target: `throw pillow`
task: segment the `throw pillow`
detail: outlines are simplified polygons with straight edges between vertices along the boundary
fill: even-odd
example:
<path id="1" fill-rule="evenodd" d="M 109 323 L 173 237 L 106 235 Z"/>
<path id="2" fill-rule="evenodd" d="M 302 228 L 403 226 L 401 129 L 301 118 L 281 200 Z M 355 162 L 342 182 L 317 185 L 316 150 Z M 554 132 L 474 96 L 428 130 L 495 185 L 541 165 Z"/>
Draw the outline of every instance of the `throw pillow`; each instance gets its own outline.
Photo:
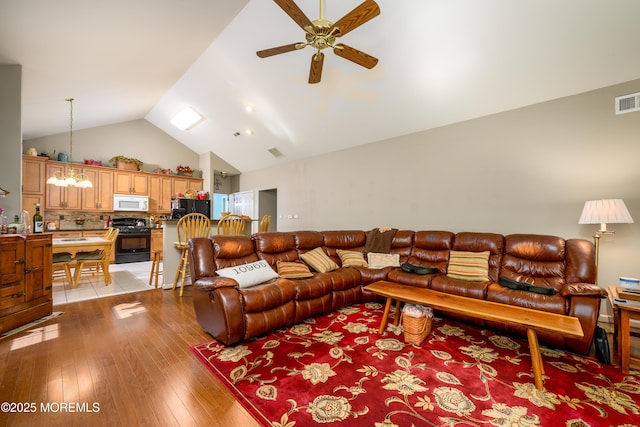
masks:
<path id="1" fill-rule="evenodd" d="M 337 253 L 341 260 L 342 267 L 357 267 L 355 266 L 367 267 L 368 265 L 364 258 L 363 253 L 361 252 L 345 250 L 337 249 Z"/>
<path id="2" fill-rule="evenodd" d="M 233 279 L 237 281 L 240 288 L 246 288 L 260 284 L 272 279 L 279 277 L 278 275 L 265 260 L 262 260 L 251 263 L 243 264 L 218 270 L 217 273 L 219 276 Z"/>
<path id="3" fill-rule="evenodd" d="M 490 251 L 477 252 L 451 251 L 447 271 L 447 277 L 469 281 L 488 281 L 488 263 Z"/>
<path id="4" fill-rule="evenodd" d="M 371 252 L 367 254 L 368 260 L 369 268 L 376 269 L 387 267 L 400 267 L 399 258 L 399 254 L 387 254 Z"/>
<path id="5" fill-rule="evenodd" d="M 280 277 L 292 279 L 301 278 L 305 278 L 312 277 L 313 273 L 310 271 L 308 266 L 302 263 L 298 262 L 292 262 L 278 261 L 277 264 L 278 273 Z"/>
<path id="6" fill-rule="evenodd" d="M 339 266 L 323 251 L 321 247 L 319 247 L 300 255 L 300 258 L 316 271 L 322 273 L 330 272 L 339 268 Z"/>

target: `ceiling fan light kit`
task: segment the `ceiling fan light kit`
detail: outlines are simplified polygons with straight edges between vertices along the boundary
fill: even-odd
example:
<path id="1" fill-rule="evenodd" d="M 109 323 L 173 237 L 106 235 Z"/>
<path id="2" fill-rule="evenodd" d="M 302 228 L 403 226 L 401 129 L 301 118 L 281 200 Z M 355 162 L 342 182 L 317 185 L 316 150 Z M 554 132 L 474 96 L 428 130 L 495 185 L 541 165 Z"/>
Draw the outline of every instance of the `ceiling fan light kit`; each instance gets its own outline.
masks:
<path id="1" fill-rule="evenodd" d="M 312 84 L 320 82 L 321 78 L 324 59 L 323 49 L 331 48 L 336 55 L 369 69 L 373 68 L 377 64 L 378 59 L 354 48 L 341 43 L 336 44 L 336 39 L 345 35 L 365 23 L 379 15 L 380 11 L 378 4 L 372 0 L 366 0 L 333 24 L 324 18 L 324 0 L 320 0 L 320 18 L 312 22 L 292 0 L 273 0 L 277 5 L 295 21 L 297 25 L 305 31 L 305 42 L 295 43 L 263 50 L 257 52 L 258 57 L 263 58 L 302 49 L 310 45 L 317 51 L 312 55 L 308 82 Z"/>

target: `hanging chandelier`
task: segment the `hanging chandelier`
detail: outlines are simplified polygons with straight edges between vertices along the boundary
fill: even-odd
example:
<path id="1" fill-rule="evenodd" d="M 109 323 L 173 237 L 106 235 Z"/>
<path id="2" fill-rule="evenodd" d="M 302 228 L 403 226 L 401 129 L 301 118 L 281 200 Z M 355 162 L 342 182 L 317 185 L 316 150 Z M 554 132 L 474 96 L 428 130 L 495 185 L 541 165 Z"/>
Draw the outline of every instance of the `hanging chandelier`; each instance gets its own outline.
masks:
<path id="1" fill-rule="evenodd" d="M 89 188 L 94 186 L 87 177 L 79 171 L 75 170 L 72 165 L 73 159 L 73 104 L 74 98 L 67 98 L 66 101 L 68 101 L 70 106 L 70 120 L 69 143 L 70 147 L 69 156 L 69 161 L 70 165 L 65 173 L 57 171 L 47 180 L 47 184 L 52 184 L 56 186 L 63 187 L 73 186 L 81 188 Z"/>

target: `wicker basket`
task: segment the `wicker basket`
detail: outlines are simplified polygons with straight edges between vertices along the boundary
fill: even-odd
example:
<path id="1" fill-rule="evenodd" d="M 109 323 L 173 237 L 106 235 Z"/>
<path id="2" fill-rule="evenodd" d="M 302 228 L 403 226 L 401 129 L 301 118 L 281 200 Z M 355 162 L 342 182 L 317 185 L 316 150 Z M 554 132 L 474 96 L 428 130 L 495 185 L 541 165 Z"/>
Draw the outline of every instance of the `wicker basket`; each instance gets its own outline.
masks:
<path id="1" fill-rule="evenodd" d="M 408 344 L 421 345 L 422 343 L 430 333 L 432 324 L 432 316 L 428 316 L 426 315 L 418 317 L 409 316 L 405 313 L 402 313 L 402 323 L 404 331 L 404 339 Z"/>

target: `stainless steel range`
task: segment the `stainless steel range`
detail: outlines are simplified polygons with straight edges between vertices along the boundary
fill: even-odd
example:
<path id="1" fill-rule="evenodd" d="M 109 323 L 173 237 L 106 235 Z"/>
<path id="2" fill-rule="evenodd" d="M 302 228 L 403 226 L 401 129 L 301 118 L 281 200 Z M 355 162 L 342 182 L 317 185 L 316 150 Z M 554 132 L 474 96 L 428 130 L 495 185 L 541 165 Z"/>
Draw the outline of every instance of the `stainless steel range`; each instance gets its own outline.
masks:
<path id="1" fill-rule="evenodd" d="M 150 247 L 151 229 L 148 227 L 144 218 L 113 218 L 113 227 L 120 229 L 115 246 L 115 264 L 146 261 L 150 261 Z"/>

